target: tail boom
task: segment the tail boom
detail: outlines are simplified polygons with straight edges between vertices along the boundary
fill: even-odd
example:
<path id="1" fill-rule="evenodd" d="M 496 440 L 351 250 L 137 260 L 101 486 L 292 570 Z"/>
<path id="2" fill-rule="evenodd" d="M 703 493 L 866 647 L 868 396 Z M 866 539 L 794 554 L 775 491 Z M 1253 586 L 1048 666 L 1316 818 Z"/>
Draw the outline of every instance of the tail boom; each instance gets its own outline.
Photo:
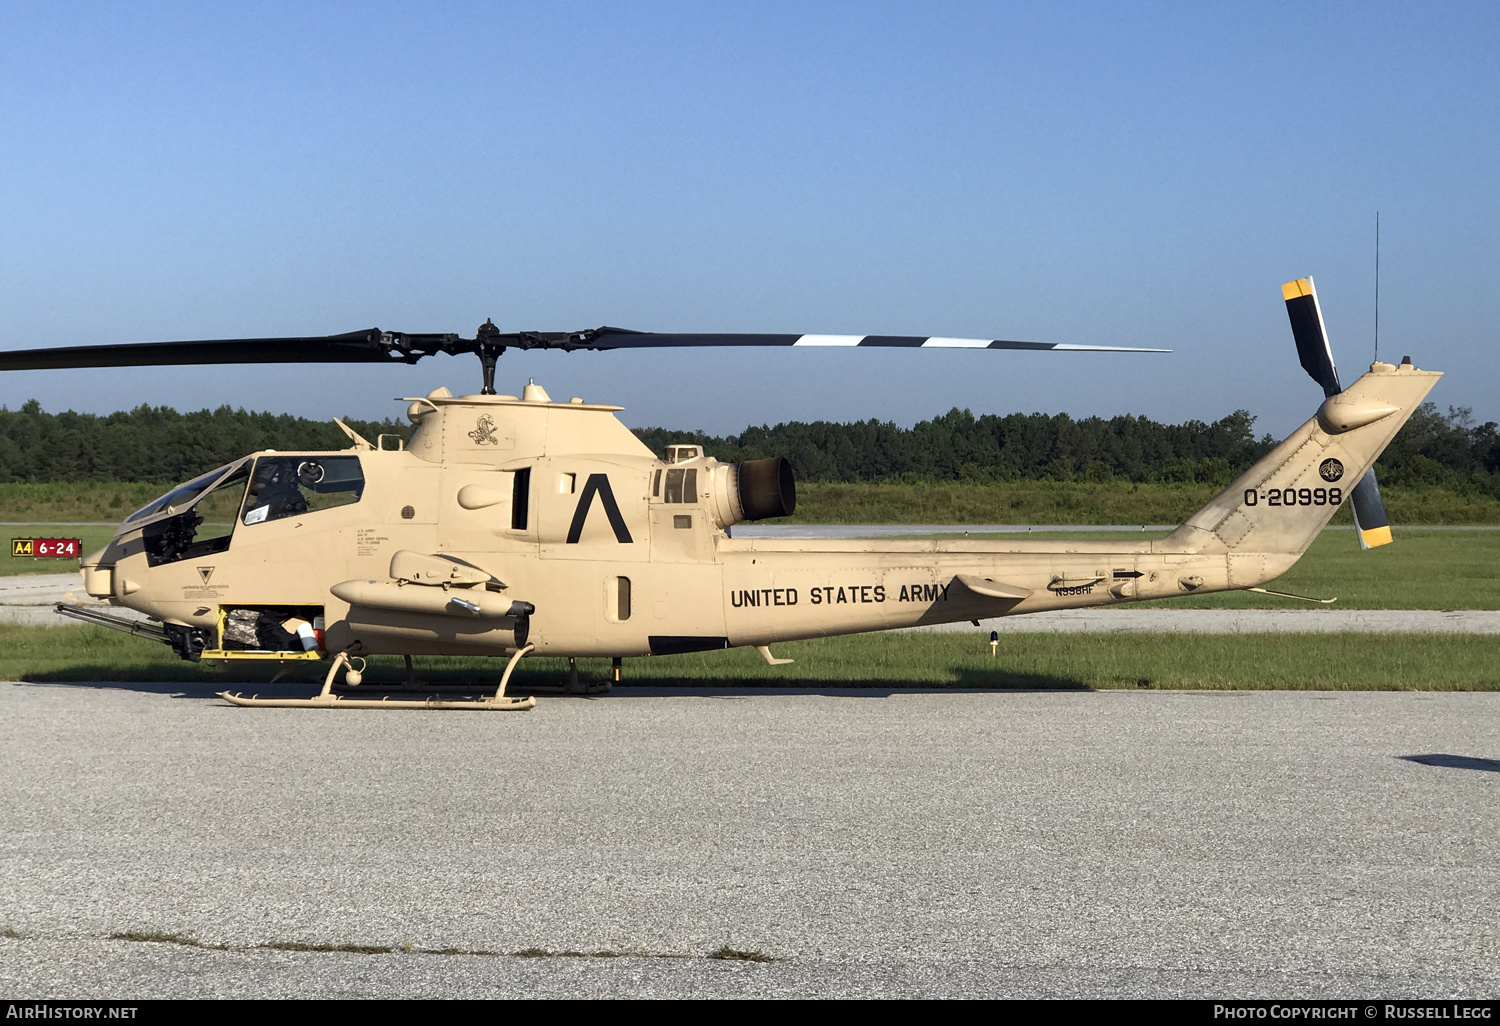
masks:
<path id="1" fill-rule="evenodd" d="M 1165 539 L 1128 541 L 959 540 L 872 540 L 718 539 L 717 546 L 728 645 L 746 645 L 1166 598 L 1257 587 L 1284 575 L 1305 551 L 1442 375 L 1378 362 L 1347 389 L 1329 397 L 1313 417 Z"/>

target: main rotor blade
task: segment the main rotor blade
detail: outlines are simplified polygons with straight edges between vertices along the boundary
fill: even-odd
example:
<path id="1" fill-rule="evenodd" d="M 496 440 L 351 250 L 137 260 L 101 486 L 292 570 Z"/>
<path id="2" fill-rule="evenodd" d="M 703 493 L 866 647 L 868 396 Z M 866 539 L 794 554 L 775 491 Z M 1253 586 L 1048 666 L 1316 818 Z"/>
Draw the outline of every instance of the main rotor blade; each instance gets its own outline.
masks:
<path id="1" fill-rule="evenodd" d="M 554 346 L 558 348 L 585 348 L 601 350 L 633 348 L 783 346 L 822 347 L 861 347 L 936 348 L 1060 351 L 1167 352 L 1172 350 L 1022 341 L 923 336 L 706 333 L 702 334 L 639 332 L 618 328 L 602 327 L 590 332 L 584 332 Z M 519 345 L 528 349 L 524 334 Z M 555 344 L 543 343 L 549 349 Z"/>
<path id="2" fill-rule="evenodd" d="M 1325 396 L 1332 396 L 1342 391 L 1331 352 L 1313 281 L 1311 276 L 1283 284 L 1283 293 L 1302 367 L 1325 390 Z"/>
<path id="3" fill-rule="evenodd" d="M 332 336 L 211 340 L 100 345 L 8 351 L 0 351 L 0 370 L 15 370 L 169 365 L 253 363 L 386 362 L 404 357 L 392 355 L 393 346 L 378 328 Z"/>
<path id="4" fill-rule="evenodd" d="M 533 332 L 501 333 L 487 322 L 472 339 L 452 334 L 416 334 L 372 329 L 331 336 L 230 339 L 137 343 L 0 351 L 0 371 L 129 366 L 228 364 L 413 362 L 435 353 L 480 355 L 488 367 L 505 348 L 578 350 L 643 349 L 674 347 L 799 346 L 842 346 L 1080 351 L 1165 352 L 1170 350 L 999 340 L 914 336 L 857 336 L 770 334 L 696 334 L 652 333 L 609 327 L 577 332 Z"/>

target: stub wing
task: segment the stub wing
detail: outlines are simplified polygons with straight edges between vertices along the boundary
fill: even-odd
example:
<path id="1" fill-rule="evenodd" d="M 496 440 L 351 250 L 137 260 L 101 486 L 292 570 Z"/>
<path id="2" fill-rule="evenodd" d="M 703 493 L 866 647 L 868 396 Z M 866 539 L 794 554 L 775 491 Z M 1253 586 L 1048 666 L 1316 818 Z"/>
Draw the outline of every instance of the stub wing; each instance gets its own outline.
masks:
<path id="1" fill-rule="evenodd" d="M 969 591 L 984 598 L 999 600 L 1014 604 L 1024 600 L 1032 594 L 1031 590 L 1001 582 L 991 578 L 959 573 L 954 579 Z"/>

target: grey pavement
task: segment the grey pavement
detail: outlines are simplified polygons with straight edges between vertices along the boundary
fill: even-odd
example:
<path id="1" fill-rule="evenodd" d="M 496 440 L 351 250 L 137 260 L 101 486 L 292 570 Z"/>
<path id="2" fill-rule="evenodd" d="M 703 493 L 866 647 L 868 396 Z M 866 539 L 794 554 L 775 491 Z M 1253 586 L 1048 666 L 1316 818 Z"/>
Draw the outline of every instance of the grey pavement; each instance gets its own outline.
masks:
<path id="1" fill-rule="evenodd" d="M 0 622 L 37 626 L 53 626 L 77 622 L 56 615 L 52 610 L 56 602 L 71 602 L 108 609 L 107 604 L 98 602 L 84 593 L 80 575 L 76 572 L 64 574 L 13 575 L 0 578 Z"/>
<path id="2" fill-rule="evenodd" d="M 80 575 L 74 572 L 63 574 L 16 575 L 0 577 L 0 622 L 33 626 L 62 626 L 79 622 L 54 613 L 54 604 L 61 602 L 90 607 L 133 619 L 145 619 L 144 615 L 129 609 L 113 607 L 91 597 L 84 591 Z"/>
<path id="3" fill-rule="evenodd" d="M 0 994 L 14 998 L 198 996 L 967 996 L 1500 997 L 1500 693 L 1017 692 L 657 693 L 628 687 L 598 699 L 545 698 L 528 714 L 231 709 L 196 685 L 0 685 L 0 935 Z M 496 954 L 290 952 L 257 946 L 285 942 L 449 949 Z M 179 933 L 230 951 L 107 939 L 124 932 Z M 771 963 L 720 962 L 703 957 L 723 946 L 771 955 Z M 523 950 L 625 953 L 625 957 L 516 957 Z"/>

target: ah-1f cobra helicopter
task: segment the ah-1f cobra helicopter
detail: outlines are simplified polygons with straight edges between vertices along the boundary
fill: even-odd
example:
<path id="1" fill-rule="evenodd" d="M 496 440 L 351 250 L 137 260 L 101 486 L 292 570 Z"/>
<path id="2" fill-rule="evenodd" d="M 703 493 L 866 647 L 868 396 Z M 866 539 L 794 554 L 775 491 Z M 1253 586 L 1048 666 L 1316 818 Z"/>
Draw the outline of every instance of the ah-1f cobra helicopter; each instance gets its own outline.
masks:
<path id="1" fill-rule="evenodd" d="M 317 698 L 269 699 L 223 694 L 236 705 L 519 709 L 536 701 L 505 696 L 512 670 L 527 653 L 613 658 L 617 678 L 622 658 L 755 646 L 769 662 L 774 642 L 1263 586 L 1289 570 L 1346 499 L 1354 506 L 1362 546 L 1391 540 L 1371 466 L 1442 375 L 1378 362 L 1346 389 L 1339 385 L 1311 278 L 1282 287 L 1302 363 L 1327 395 L 1314 416 L 1165 539 L 1139 542 L 756 540 L 732 538 L 734 523 L 792 514 L 796 487 L 786 458 L 722 464 L 693 445 L 672 445 L 662 461 L 619 422 L 615 406 L 552 399 L 534 383 L 515 396 L 494 393 L 495 360 L 506 348 L 591 349 L 768 345 L 1084 350 L 1110 348 L 991 340 L 874 336 L 652 334 L 609 328 L 573 333 L 501 333 L 488 321 L 472 339 L 368 330 L 339 336 L 108 345 L 0 353 L 0 369 L 225 363 L 414 361 L 438 353 L 476 353 L 484 368 L 482 393 L 457 397 L 444 388 L 406 401 L 416 431 L 407 445 L 372 443 L 346 427 L 353 448 L 335 452 L 257 452 L 186 482 L 127 517 L 109 544 L 80 561 L 87 594 L 150 615 L 157 627 L 76 606 L 58 611 L 161 640 L 186 659 L 333 660 Z M 493 697 L 477 700 L 357 700 L 332 692 L 341 668 L 349 685 L 361 682 L 361 657 L 374 654 L 461 654 L 510 656 Z"/>

